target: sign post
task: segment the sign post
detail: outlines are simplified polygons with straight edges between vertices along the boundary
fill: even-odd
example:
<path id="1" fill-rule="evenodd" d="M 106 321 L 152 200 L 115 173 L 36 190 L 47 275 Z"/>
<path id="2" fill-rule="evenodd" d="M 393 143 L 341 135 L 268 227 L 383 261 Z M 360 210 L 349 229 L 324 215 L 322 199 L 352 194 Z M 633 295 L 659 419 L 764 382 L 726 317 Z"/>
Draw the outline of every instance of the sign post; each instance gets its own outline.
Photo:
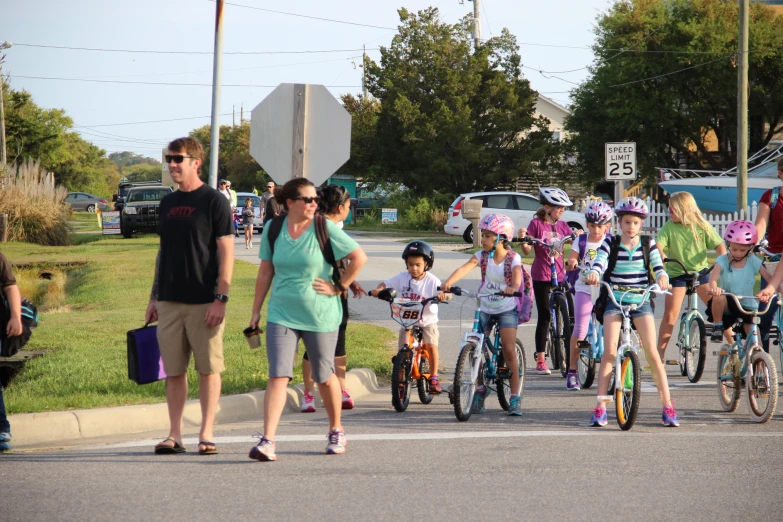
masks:
<path id="1" fill-rule="evenodd" d="M 614 200 L 616 206 L 625 196 L 625 181 L 629 180 L 634 182 L 637 178 L 636 149 L 636 142 L 605 143 L 605 180 L 615 182 Z"/>
<path id="2" fill-rule="evenodd" d="M 276 88 L 253 109 L 251 115 L 250 154 L 277 184 L 283 184 L 292 178 L 305 177 L 318 186 L 325 181 L 350 158 L 351 116 L 323 85 L 283 83 Z"/>

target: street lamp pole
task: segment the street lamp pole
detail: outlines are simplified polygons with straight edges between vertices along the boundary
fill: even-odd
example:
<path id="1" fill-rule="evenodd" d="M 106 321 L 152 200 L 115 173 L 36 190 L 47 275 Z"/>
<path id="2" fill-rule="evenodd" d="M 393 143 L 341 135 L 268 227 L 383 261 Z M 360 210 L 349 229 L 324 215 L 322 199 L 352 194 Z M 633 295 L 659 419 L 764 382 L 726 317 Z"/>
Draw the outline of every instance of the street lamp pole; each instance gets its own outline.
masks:
<path id="1" fill-rule="evenodd" d="M 5 123 L 3 87 L 2 64 L 4 56 L 0 56 L 0 169 L 5 169 L 7 159 L 6 144 Z M 8 49 L 12 46 L 11 42 L 6 41 L 0 44 L 0 50 Z"/>

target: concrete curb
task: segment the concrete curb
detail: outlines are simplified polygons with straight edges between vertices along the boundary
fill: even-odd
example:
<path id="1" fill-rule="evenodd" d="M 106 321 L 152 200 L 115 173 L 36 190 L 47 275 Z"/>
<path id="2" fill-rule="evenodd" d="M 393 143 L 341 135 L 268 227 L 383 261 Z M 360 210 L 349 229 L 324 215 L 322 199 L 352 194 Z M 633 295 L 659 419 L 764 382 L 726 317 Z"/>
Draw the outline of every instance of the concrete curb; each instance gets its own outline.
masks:
<path id="1" fill-rule="evenodd" d="M 14 446 L 45 444 L 116 435 L 130 434 L 169 428 L 167 403 L 84 410 L 13 415 L 8 418 L 12 428 Z M 245 394 L 220 397 L 215 423 L 219 425 L 252 420 L 261 420 L 263 416 L 264 390 Z M 349 371 L 346 376 L 346 384 L 354 401 L 377 391 L 378 385 L 375 373 L 371 369 L 362 368 Z M 199 427 L 202 420 L 199 400 L 193 400 L 186 403 L 183 418 L 183 427 Z M 286 412 L 299 412 L 304 387 L 300 384 L 289 388 L 286 406 Z"/>

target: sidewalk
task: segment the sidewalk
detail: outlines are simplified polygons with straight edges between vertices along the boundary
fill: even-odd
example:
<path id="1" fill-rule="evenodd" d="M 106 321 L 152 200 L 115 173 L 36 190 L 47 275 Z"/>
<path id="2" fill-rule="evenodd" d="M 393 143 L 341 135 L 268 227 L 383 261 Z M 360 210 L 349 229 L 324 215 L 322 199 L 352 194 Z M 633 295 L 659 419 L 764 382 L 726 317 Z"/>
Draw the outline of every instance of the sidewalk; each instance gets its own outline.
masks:
<path id="1" fill-rule="evenodd" d="M 15 450 L 36 446 L 52 446 L 95 438 L 142 433 L 157 430 L 169 430 L 168 406 L 164 403 L 83 410 L 9 415 L 13 435 L 12 446 Z M 246 394 L 223 396 L 220 400 L 215 421 L 216 426 L 246 421 L 256 421 L 261 425 L 263 418 L 264 390 Z M 355 401 L 378 391 L 376 374 L 370 369 L 353 369 L 346 376 L 346 385 Z M 186 432 L 191 428 L 199 429 L 201 421 L 201 411 L 198 399 L 186 402 L 183 418 L 183 427 Z M 300 384 L 288 388 L 288 395 L 285 412 L 296 413 L 300 411 L 304 387 Z"/>

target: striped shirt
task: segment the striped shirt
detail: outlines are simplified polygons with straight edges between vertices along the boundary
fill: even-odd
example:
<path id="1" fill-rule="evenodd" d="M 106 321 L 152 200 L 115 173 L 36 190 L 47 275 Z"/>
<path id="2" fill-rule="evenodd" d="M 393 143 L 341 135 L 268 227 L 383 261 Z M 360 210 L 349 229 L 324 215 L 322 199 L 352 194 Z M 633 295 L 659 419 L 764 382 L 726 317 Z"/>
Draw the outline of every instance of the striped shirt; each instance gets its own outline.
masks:
<path id="1" fill-rule="evenodd" d="M 616 264 L 613 271 L 609 276 L 609 283 L 613 284 L 644 288 L 648 287 L 648 275 L 644 265 L 644 257 L 640 237 L 635 247 L 629 249 L 621 243 L 618 251 Z M 608 260 L 611 247 L 611 239 L 607 238 L 603 241 L 593 262 L 591 272 L 596 272 L 600 278 L 608 266 Z M 656 279 L 665 273 L 661 257 L 656 245 L 655 240 L 651 238 L 649 243 L 650 249 L 649 262 Z M 626 294 L 620 291 L 614 291 L 615 300 L 624 304 L 641 304 L 641 295 L 635 294 Z"/>

